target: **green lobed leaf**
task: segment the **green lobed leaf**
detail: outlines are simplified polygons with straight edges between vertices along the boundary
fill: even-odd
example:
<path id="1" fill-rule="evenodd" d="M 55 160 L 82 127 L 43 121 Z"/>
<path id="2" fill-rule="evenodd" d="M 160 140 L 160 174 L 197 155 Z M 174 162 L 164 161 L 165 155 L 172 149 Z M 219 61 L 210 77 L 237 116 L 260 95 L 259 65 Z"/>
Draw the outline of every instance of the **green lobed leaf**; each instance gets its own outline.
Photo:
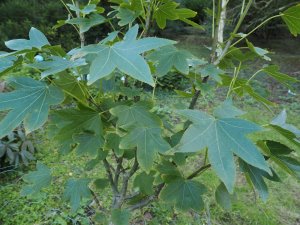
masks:
<path id="1" fill-rule="evenodd" d="M 174 204 L 176 208 L 183 211 L 187 211 L 191 209 L 198 211 L 198 212 L 204 208 L 204 204 L 203 200 L 201 196 L 202 195 L 206 192 L 206 187 L 197 181 L 190 180 L 176 179 L 169 183 L 165 185 L 165 186 L 160 193 L 159 198 L 164 201 L 168 203 Z"/>
<path id="2" fill-rule="evenodd" d="M 296 35 L 300 34 L 300 4 L 298 4 L 285 10 L 281 16 L 284 21 L 288 27 L 291 33 L 295 36 L 298 36 Z"/>
<path id="3" fill-rule="evenodd" d="M 130 216 L 130 212 L 129 211 L 125 209 L 126 210 L 118 209 L 114 209 L 112 212 L 111 219 L 113 224 L 116 225 L 129 225 Z"/>
<path id="4" fill-rule="evenodd" d="M 29 173 L 24 176 L 23 179 L 26 183 L 31 183 L 28 185 L 23 187 L 21 191 L 21 195 L 23 196 L 35 194 L 39 192 L 44 188 L 48 187 L 51 183 L 52 178 L 51 174 L 51 170 L 45 165 L 40 162 L 37 162 L 36 169 L 36 171 L 32 172 Z"/>
<path id="5" fill-rule="evenodd" d="M 250 51 L 254 52 L 255 54 L 259 56 L 263 59 L 267 61 L 271 61 L 271 58 L 266 55 L 270 52 L 266 50 L 255 46 L 249 41 L 246 38 L 246 42 Z"/>
<path id="6" fill-rule="evenodd" d="M 16 50 L 18 51 L 35 48 L 40 48 L 46 45 L 50 45 L 50 44 L 44 34 L 36 28 L 32 27 L 29 32 L 29 40 L 23 39 L 18 39 L 12 40 L 5 42 L 6 47 L 12 50 Z"/>
<path id="7" fill-rule="evenodd" d="M 241 169 L 244 173 L 247 173 L 252 183 L 257 191 L 258 191 L 259 195 L 264 202 L 267 200 L 269 194 L 267 185 L 264 180 L 263 177 L 263 173 L 265 172 L 261 170 L 250 165 L 246 163 L 241 160 L 239 160 L 239 162 Z"/>
<path id="8" fill-rule="evenodd" d="M 210 76 L 211 77 L 219 83 L 223 82 L 222 81 L 221 77 L 220 76 L 220 75 L 225 73 L 224 71 L 220 69 L 216 66 L 212 64 L 209 64 L 203 67 L 200 71 L 202 77 Z"/>
<path id="9" fill-rule="evenodd" d="M 245 112 L 239 109 L 234 106 L 231 99 L 227 99 L 217 107 L 215 109 L 213 113 L 214 116 L 218 118 L 231 118 L 240 116 L 244 114 L 245 114 Z"/>
<path id="10" fill-rule="evenodd" d="M 1 73 L 14 66 L 15 62 L 17 59 L 17 57 L 13 56 L 5 56 L 7 57 L 0 58 L 0 76 L 1 74 Z M 0 52 L 0 56 L 5 54 L 4 52 L 2 55 L 2 52 Z"/>
<path id="11" fill-rule="evenodd" d="M 279 66 L 275 65 L 272 65 L 265 67 L 261 70 L 266 73 L 270 76 L 277 80 L 279 82 L 289 87 L 290 85 L 290 83 L 298 82 L 298 80 L 297 79 L 290 76 L 286 74 L 280 72 L 279 70 Z"/>
<path id="12" fill-rule="evenodd" d="M 37 81 L 31 78 L 18 77 L 9 80 L 10 85 L 16 89 L 14 91 L 5 93 L 0 93 L 0 111 L 10 110 L 6 115 L 0 122 L 0 138 L 4 136 L 13 130 L 18 126 L 24 121 L 24 126 L 27 133 L 29 133 L 41 127 L 46 121 L 48 117 L 48 113 L 50 105 L 55 105 L 61 103 L 64 98 L 63 92 L 58 88 L 51 85 L 49 86 L 43 82 Z"/>
<path id="13" fill-rule="evenodd" d="M 123 137 L 120 144 L 120 148 L 127 149 L 131 149 L 137 147 L 137 159 L 141 168 L 145 171 L 150 171 L 153 165 L 155 156 L 159 152 L 164 153 L 170 149 L 171 147 L 167 141 L 163 138 L 161 134 L 162 132 L 161 128 L 155 124 L 152 126 L 137 127 L 129 131 L 127 135 Z"/>
<path id="14" fill-rule="evenodd" d="M 127 8 L 119 8 L 117 13 L 116 16 L 120 21 L 118 23 L 119 26 L 124 26 L 134 22 L 135 19 L 139 16 L 139 12 L 136 12 L 131 10 Z"/>
<path id="15" fill-rule="evenodd" d="M 133 183 L 134 187 L 138 187 L 141 192 L 147 195 L 149 195 L 153 194 L 154 191 L 153 188 L 154 177 L 150 174 L 148 174 L 144 172 L 138 174 L 135 178 Z"/>
<path id="16" fill-rule="evenodd" d="M 51 121 L 55 126 L 54 135 L 53 139 L 58 143 L 61 152 L 66 153 L 71 150 L 72 145 L 76 143 L 73 138 L 73 136 L 82 132 L 85 131 L 91 132 L 101 140 L 101 143 L 103 143 L 103 131 L 101 118 L 100 113 L 89 108 L 81 107 L 77 109 L 67 109 L 54 112 Z"/>
<path id="17" fill-rule="evenodd" d="M 122 105 L 111 109 L 110 112 L 119 119 L 117 121 L 117 126 L 128 131 L 128 132 L 122 139 L 119 147 L 122 149 L 132 149 L 137 147 L 137 158 L 140 165 L 143 170 L 148 171 L 152 168 L 155 156 L 158 152 L 163 153 L 171 148 L 167 141 L 162 137 L 162 128 L 161 130 L 162 123 L 160 119 L 155 115 L 149 111 L 152 106 L 145 102 L 139 102 L 129 106 Z"/>
<path id="18" fill-rule="evenodd" d="M 62 73 L 57 76 L 57 79 L 53 80 L 53 83 L 58 87 L 62 89 L 65 93 L 74 98 L 84 105 L 86 105 L 88 104 L 87 100 L 88 98 L 88 94 L 86 90 L 86 87 L 83 81 L 79 81 L 76 77 L 71 75 L 68 73 Z"/>
<path id="19" fill-rule="evenodd" d="M 228 191 L 232 193 L 235 181 L 236 171 L 233 154 L 235 154 L 240 157 L 248 163 L 265 171 L 270 172 L 270 170 L 263 156 L 256 147 L 246 136 L 248 134 L 262 129 L 259 126 L 251 122 L 245 120 L 234 118 L 217 118 L 210 116 L 203 112 L 194 110 L 182 110 L 177 113 L 187 118 L 193 123 L 185 132 L 179 144 L 174 148 L 178 152 L 197 152 L 207 147 L 208 147 L 208 156 L 213 168 L 219 177 L 227 187 Z"/>
<path id="20" fill-rule="evenodd" d="M 102 16 L 97 14 L 93 14 L 88 17 L 82 18 L 75 18 L 66 20 L 65 23 L 76 25 L 80 26 L 79 27 L 80 33 L 84 33 L 90 30 L 90 28 L 94 27 L 95 26 L 103 23 L 106 21 L 105 17 Z"/>
<path id="21" fill-rule="evenodd" d="M 220 184 L 217 188 L 215 192 L 215 197 L 218 204 L 223 208 L 227 210 L 230 210 L 232 206 L 231 200 L 231 196 L 229 192 L 227 190 L 224 184 L 225 183 L 220 183 Z"/>
<path id="22" fill-rule="evenodd" d="M 64 193 L 64 199 L 70 202 L 72 211 L 75 212 L 79 209 L 81 200 L 84 198 L 89 198 L 91 195 L 90 189 L 89 189 L 88 185 L 90 181 L 90 179 L 86 179 L 82 178 L 83 179 L 70 179 L 67 181 Z"/>
<path id="23" fill-rule="evenodd" d="M 164 0 L 162 4 L 157 8 L 156 8 L 154 12 L 153 17 L 156 21 L 156 22 L 159 27 L 159 28 L 164 29 L 166 26 L 166 21 L 169 20 L 174 20 L 178 19 L 178 15 L 176 12 L 176 8 L 177 8 L 179 4 L 171 0 Z"/>
<path id="24" fill-rule="evenodd" d="M 100 44 L 92 46 L 88 46 L 78 51 L 76 54 L 81 57 L 82 56 L 90 53 L 97 54 L 91 65 L 90 70 L 90 79 L 87 84 L 91 84 L 100 79 L 108 76 L 117 68 L 122 72 L 136 79 L 149 84 L 153 86 L 154 82 L 148 65 L 144 59 L 140 54 L 150 50 L 169 45 L 176 43 L 170 40 L 159 38 L 154 38 L 150 37 L 136 40 L 138 32 L 138 24 L 129 29 L 125 36 L 123 41 L 118 42 L 110 46 Z"/>
<path id="25" fill-rule="evenodd" d="M 158 62 L 156 67 L 156 71 L 159 77 L 161 77 L 167 74 L 173 67 L 177 69 L 180 72 L 187 75 L 189 72 L 189 68 L 188 59 L 193 58 L 192 54 L 184 50 L 180 50 L 173 46 L 165 46 L 155 51 L 148 56 L 149 59 L 155 62 Z"/>
<path id="26" fill-rule="evenodd" d="M 70 9 L 71 10 L 77 13 L 88 14 L 92 13 L 93 12 L 97 11 L 96 6 L 95 4 L 89 4 L 85 6 L 81 9 L 78 7 L 72 4 L 66 4 Z"/>
<path id="27" fill-rule="evenodd" d="M 91 155 L 89 156 L 94 157 L 98 154 L 98 150 L 104 145 L 104 140 L 101 136 L 97 135 L 93 134 L 95 133 L 84 132 L 84 133 L 75 134 L 73 137 L 74 142 L 78 143 L 78 144 L 75 150 L 76 150 L 77 155 L 80 156 L 86 154 Z"/>
<path id="28" fill-rule="evenodd" d="M 150 126 L 155 123 L 157 123 L 157 119 L 158 119 L 156 116 L 149 112 L 153 105 L 147 102 L 140 101 L 140 102 L 134 104 L 130 106 L 124 105 L 120 105 L 111 109 L 110 108 L 110 113 L 118 118 L 117 122 L 117 126 L 121 128 L 126 130 L 131 128 L 132 127 L 146 126 Z"/>

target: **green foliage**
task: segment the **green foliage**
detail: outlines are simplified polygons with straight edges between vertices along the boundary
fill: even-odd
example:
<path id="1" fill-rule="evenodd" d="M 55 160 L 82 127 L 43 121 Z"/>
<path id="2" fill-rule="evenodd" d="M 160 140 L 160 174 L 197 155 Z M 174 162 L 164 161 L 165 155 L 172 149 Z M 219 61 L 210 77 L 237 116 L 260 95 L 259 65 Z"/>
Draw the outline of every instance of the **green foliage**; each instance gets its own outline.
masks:
<path id="1" fill-rule="evenodd" d="M 80 202 L 82 198 L 89 198 L 91 195 L 90 190 L 88 187 L 88 185 L 90 181 L 89 179 L 69 179 L 66 184 L 66 186 L 64 194 L 64 198 L 68 201 L 70 201 L 72 211 L 75 212 L 80 206 Z"/>
<path id="2" fill-rule="evenodd" d="M 52 86 L 48 86 L 46 83 L 34 80 L 30 78 L 14 78 L 10 80 L 10 85 L 14 87 L 16 90 L 12 92 L 4 93 L 0 93 L 0 110 L 10 110 L 10 112 L 1 120 L 0 124 L 1 128 L 0 133 L 0 137 L 2 137 L 13 130 L 18 126 L 24 121 L 24 126 L 25 130 L 29 133 L 41 127 L 47 120 L 49 108 L 52 104 L 53 105 L 61 103 L 64 97 L 62 91 L 56 87 Z"/>
<path id="3" fill-rule="evenodd" d="M 295 36 L 298 36 L 296 35 L 300 34 L 300 24 L 298 16 L 300 12 L 300 6 L 299 4 L 295 6 L 290 8 L 283 12 L 283 13 L 282 17 L 284 21 L 287 25 L 291 33 Z"/>
<path id="4" fill-rule="evenodd" d="M 24 181 L 31 184 L 24 186 L 24 187 L 21 191 L 21 195 L 31 195 L 35 194 L 39 192 L 44 188 L 48 187 L 50 185 L 52 178 L 51 174 L 51 170 L 46 166 L 43 164 L 39 162 L 38 162 L 36 167 L 37 169 L 37 171 L 28 173 L 28 174 L 23 177 Z"/>
<path id="5" fill-rule="evenodd" d="M 174 179 L 176 180 L 169 182 L 161 192 L 159 197 L 164 201 L 175 205 L 176 208 L 186 211 L 190 209 L 195 209 L 193 210 L 199 211 L 203 209 L 204 207 L 204 203 L 201 196 L 203 194 L 207 191 L 206 190 L 205 186 L 200 183 L 196 181 L 187 181 L 180 179 Z"/>
<path id="6" fill-rule="evenodd" d="M 111 0 L 115 4 L 105 17 L 101 15 L 105 10 L 98 5 L 99 1 L 90 1 L 85 4 L 67 4 L 70 15 L 70 19 L 58 22 L 57 27 L 66 24 L 72 24 L 78 33 L 81 41 L 81 47 L 73 49 L 67 54 L 60 46 L 51 46 L 44 34 L 34 28 L 30 29 L 29 40 L 19 39 L 6 42 L 7 47 L 15 51 L 0 55 L 3 60 L 0 65 L 2 75 L 13 69 L 28 66 L 39 71 L 42 81 L 23 77 L 8 79 L 13 90 L 0 94 L 0 109 L 5 114 L 0 123 L 0 137 L 4 137 L 22 123 L 27 133 L 33 132 L 45 124 L 51 111 L 48 126 L 49 139 L 55 144 L 59 152 L 66 154 L 74 150 L 73 154 L 86 160 L 86 165 L 71 171 L 64 186 L 64 200 L 70 203 L 72 214 L 84 209 L 79 207 L 93 196 L 93 202 L 89 202 L 89 206 L 97 204 L 95 220 L 105 222 L 119 224 L 130 224 L 130 212 L 146 206 L 156 200 L 161 200 L 169 206 L 184 211 L 200 212 L 205 206 L 203 195 L 209 195 L 212 188 L 217 202 L 223 207 L 229 210 L 236 181 L 236 166 L 235 161 L 239 161 L 241 173 L 252 187 L 257 190 L 264 201 L 268 195 L 266 179 L 276 182 L 280 181 L 275 164 L 286 172 L 297 177 L 299 173 L 299 163 L 293 155 L 299 146 L 299 132 L 297 128 L 286 123 L 286 115 L 283 113 L 271 122 L 265 121 L 263 126 L 240 117 L 245 113 L 232 105 L 234 100 L 248 94 L 257 101 L 270 107 L 274 104 L 257 93 L 252 82 L 258 73 L 263 72 L 286 85 L 297 80 L 280 72 L 278 67 L 271 65 L 262 68 L 248 79 L 239 77 L 247 62 L 259 58 L 269 61 L 268 52 L 246 41 L 246 46 L 240 49 L 235 46 L 251 34 L 238 34 L 236 28 L 228 39 L 226 46 L 218 45 L 216 38 L 212 45 L 211 59 L 200 59 L 187 52 L 174 47 L 175 41 L 147 36 L 152 24 L 156 22 L 160 28 L 164 28 L 169 20 L 180 20 L 195 27 L 202 28 L 189 19 L 197 14 L 190 9 L 178 8 L 179 4 L 171 0 L 153 1 L 135 1 Z M 169 113 L 158 113 L 161 106 L 156 103 L 156 81 L 175 68 L 187 81 L 189 93 L 184 90 L 177 90 L 179 97 L 192 98 L 188 110 L 172 103 L 175 108 L 168 108 Z M 38 162 L 37 171 L 29 173 L 25 178 L 29 185 L 23 189 L 22 194 L 34 196 L 51 183 L 52 177 L 51 169 Z M 216 106 L 212 114 L 205 109 L 201 111 L 195 109 L 198 98 L 203 94 L 228 89 L 225 102 Z M 114 31 L 101 41 L 95 44 L 84 46 L 85 33 L 95 26 L 107 22 Z M 208 173 L 213 174 L 220 186 L 207 188 L 207 179 L 199 181 L 198 177 Z M 155 86 L 151 95 L 141 90 L 142 82 Z M 102 206 L 102 199 L 110 198 L 111 205 Z M 37 54 L 42 55 L 45 61 L 39 62 L 33 57 Z M 107 196 L 104 191 L 109 182 L 111 190 Z M 241 19 L 245 17 L 248 7 L 242 9 Z M 184 121 L 175 114 L 176 112 L 190 121 Z M 99 167 L 106 171 L 106 175 L 99 174 Z M 277 133 L 281 138 L 274 137 L 272 133 Z"/>
<path id="7" fill-rule="evenodd" d="M 245 138 L 245 135 L 252 132 L 259 131 L 260 129 L 256 124 L 243 120 L 232 117 L 227 118 L 222 115 L 219 119 L 208 115 L 203 112 L 190 110 L 184 110 L 178 112 L 194 123 L 185 132 L 180 142 L 176 147 L 176 151 L 181 152 L 196 152 L 208 147 L 208 155 L 213 168 L 229 190 L 232 194 L 235 181 L 235 169 L 233 153 L 240 157 L 252 165 L 266 171 L 270 171 L 263 157 L 256 147 L 249 140 Z"/>

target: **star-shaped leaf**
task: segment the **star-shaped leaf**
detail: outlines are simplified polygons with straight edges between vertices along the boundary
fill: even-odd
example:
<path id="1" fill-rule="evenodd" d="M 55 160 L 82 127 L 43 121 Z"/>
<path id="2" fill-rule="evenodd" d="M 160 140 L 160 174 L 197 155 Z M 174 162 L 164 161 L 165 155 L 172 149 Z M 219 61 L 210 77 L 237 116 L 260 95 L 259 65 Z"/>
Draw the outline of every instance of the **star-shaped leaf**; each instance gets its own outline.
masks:
<path id="1" fill-rule="evenodd" d="M 79 59 L 72 61 L 66 59 L 58 56 L 51 56 L 49 61 L 44 61 L 38 62 L 31 64 L 27 65 L 33 68 L 36 68 L 44 71 L 41 73 L 41 77 L 44 78 L 50 75 L 56 74 L 70 68 L 75 68 L 81 66 L 86 65 L 86 63 L 84 59 Z"/>
<path id="2" fill-rule="evenodd" d="M 82 18 L 75 18 L 66 20 L 65 22 L 69 24 L 78 25 L 79 27 L 80 33 L 83 33 L 89 31 L 92 27 L 103 23 L 106 21 L 105 17 L 102 16 L 97 14 L 93 14 L 88 17 Z"/>
<path id="3" fill-rule="evenodd" d="M 178 112 L 193 123 L 185 132 L 180 142 L 175 148 L 179 152 L 197 152 L 207 147 L 209 159 L 212 166 L 229 191 L 232 192 L 234 187 L 236 171 L 233 154 L 235 154 L 248 163 L 265 171 L 270 171 L 268 166 L 263 156 L 256 147 L 246 136 L 249 133 L 261 130 L 260 126 L 245 120 L 234 118 L 217 118 L 210 116 L 203 112 L 194 110 L 183 110 Z"/>
<path id="4" fill-rule="evenodd" d="M 17 77 L 19 78 L 10 79 L 8 83 L 16 89 L 14 91 L 6 93 L 0 93 L 0 111 L 10 110 L 6 115 L 0 122 L 0 138 L 4 136 L 13 130 L 18 126 L 24 121 L 24 126 L 27 133 L 29 133 L 41 127 L 46 121 L 48 117 L 48 113 L 50 105 L 55 105 L 61 103 L 64 98 L 63 92 L 58 88 L 53 86 L 49 86 L 43 82 L 37 81 L 31 78 Z"/>
<path id="5" fill-rule="evenodd" d="M 70 201 L 72 211 L 75 212 L 80 206 L 80 202 L 82 198 L 89 198 L 91 195 L 90 189 L 89 189 L 88 185 L 90 181 L 90 179 L 69 179 L 66 184 L 66 187 L 64 193 L 64 198 L 68 201 Z"/>
<path id="6" fill-rule="evenodd" d="M 124 26 L 129 24 L 133 22 L 134 22 L 135 19 L 139 16 L 139 12 L 136 12 L 126 8 L 120 8 L 119 7 L 118 12 L 116 15 L 119 20 L 120 18 L 120 21 L 118 23 L 119 26 Z"/>
<path id="7" fill-rule="evenodd" d="M 297 36 L 299 33 L 300 35 L 300 4 L 297 5 L 289 8 L 286 11 L 285 10 L 281 16 L 284 21 L 287 25 L 291 33 L 295 36 Z"/>
<path id="8" fill-rule="evenodd" d="M 177 8 L 179 4 L 173 1 L 169 0 L 165 0 L 164 3 L 159 6 L 154 12 L 153 17 L 156 21 L 156 22 L 159 27 L 159 28 L 164 29 L 166 26 L 166 21 L 169 20 L 174 20 L 178 19 L 178 16 L 176 12 L 176 8 Z"/>
<path id="9" fill-rule="evenodd" d="M 137 127 L 130 131 L 126 136 L 121 139 L 120 148 L 127 149 L 131 149 L 137 146 L 137 159 L 140 165 L 143 170 L 148 171 L 152 168 L 155 156 L 157 152 L 163 153 L 167 151 L 171 148 L 168 142 L 163 139 L 161 135 L 162 131 L 161 128 L 154 125 L 154 127 Z"/>
<path id="10" fill-rule="evenodd" d="M 201 196 L 202 195 L 207 191 L 206 187 L 200 183 L 196 181 L 190 180 L 177 179 L 167 184 L 162 190 L 159 196 L 160 199 L 169 203 L 173 203 L 177 209 L 184 210 L 182 211 L 187 211 L 191 209 L 193 209 L 199 212 L 200 211 L 204 208 L 204 204 L 203 200 Z"/>
<path id="11" fill-rule="evenodd" d="M 77 134 L 73 136 L 74 141 L 77 143 L 79 143 L 77 147 L 76 148 L 76 152 L 78 156 L 80 156 L 84 154 L 88 154 L 93 157 L 95 157 L 97 154 L 99 149 L 103 146 L 104 142 L 104 139 L 100 136 L 89 132 L 85 132 L 83 133 Z"/>
<path id="12" fill-rule="evenodd" d="M 193 56 L 192 54 L 184 50 L 180 50 L 173 46 L 166 46 L 152 53 L 148 56 L 149 59 L 158 63 L 156 67 L 156 71 L 157 73 L 160 77 L 165 75 L 174 67 L 180 72 L 187 75 L 189 72 L 189 66 L 188 59 L 192 58 Z"/>
<path id="13" fill-rule="evenodd" d="M 175 42 L 170 40 L 158 38 L 145 38 L 137 40 L 136 39 L 138 32 L 138 25 L 134 25 L 126 34 L 123 41 L 115 43 L 111 46 L 105 45 L 100 44 L 92 47 L 88 47 L 84 48 L 77 53 L 78 55 L 82 55 L 90 53 L 94 53 L 97 54 L 91 65 L 90 70 L 90 79 L 87 84 L 91 84 L 99 79 L 108 76 L 117 68 L 122 72 L 136 79 L 149 84 L 153 86 L 154 82 L 148 65 L 144 59 L 140 54 L 147 51 L 175 43 Z"/>
<path id="14" fill-rule="evenodd" d="M 78 134 L 84 131 L 88 131 L 93 133 L 97 138 L 101 139 L 103 138 L 103 133 L 101 117 L 99 113 L 89 108 L 83 107 L 78 108 L 80 109 L 68 109 L 55 112 L 52 117 L 52 122 L 54 125 L 54 140 L 57 141 L 60 146 L 60 150 L 65 153 L 70 151 L 72 145 L 76 143 L 80 143 L 78 139 L 75 141 L 72 136 Z M 101 143 L 103 143 L 102 139 Z"/>
<path id="15" fill-rule="evenodd" d="M 66 72 L 66 73 L 59 74 L 57 79 L 53 80 L 54 84 L 58 87 L 60 88 L 66 93 L 72 97 L 77 99 L 80 102 L 85 105 L 87 105 L 88 94 L 84 83 L 83 81 L 79 81 L 75 76 L 73 76 Z"/>
<path id="16" fill-rule="evenodd" d="M 210 76 L 215 80 L 220 83 L 222 82 L 222 78 L 219 76 L 222 74 L 224 74 L 224 71 L 220 69 L 216 66 L 212 64 L 207 64 L 209 65 L 203 66 L 205 67 L 201 69 L 200 72 L 202 76 L 203 77 Z"/>
<path id="17" fill-rule="evenodd" d="M 31 172 L 24 176 L 23 179 L 25 182 L 30 183 L 30 184 L 22 188 L 21 193 L 21 195 L 26 196 L 24 195 L 29 195 L 37 193 L 41 191 L 41 189 L 48 187 L 51 183 L 52 178 L 51 174 L 51 170 L 45 165 L 39 162 L 37 162 L 36 168 L 37 170 L 33 172 Z"/>
<path id="18" fill-rule="evenodd" d="M 152 107 L 152 105 L 147 102 L 142 102 L 142 101 L 137 103 L 130 106 L 125 105 L 121 105 L 113 108 L 110 111 L 111 114 L 117 117 L 118 117 L 117 126 L 123 129 L 127 130 L 132 127 L 146 126 L 150 126 L 155 123 L 157 122 L 157 118 L 154 117 L 149 111 Z"/>
<path id="19" fill-rule="evenodd" d="M 155 156 L 158 152 L 163 153 L 171 148 L 169 144 L 163 139 L 161 125 L 162 127 L 162 121 L 155 115 L 149 111 L 152 107 L 147 103 L 143 102 L 139 102 L 129 106 L 118 106 L 110 110 L 110 111 L 114 116 L 118 117 L 117 126 L 128 131 L 128 134 L 123 137 L 120 143 L 120 148 L 125 149 L 131 149 L 137 147 L 137 158 L 143 170 L 148 171 L 152 168 Z"/>
<path id="20" fill-rule="evenodd" d="M 14 50 L 20 51 L 21 50 L 36 48 L 40 48 L 46 45 L 50 45 L 50 44 L 44 34 L 40 31 L 35 28 L 32 27 L 30 30 L 29 35 L 29 40 L 23 39 L 18 39 L 12 40 L 5 42 L 5 44 L 9 49 Z"/>
<path id="21" fill-rule="evenodd" d="M 76 6 L 77 5 L 70 4 L 66 4 L 70 9 L 71 10 L 77 13 L 88 14 L 89 14 L 98 10 L 95 8 L 98 7 L 94 4 L 89 4 L 85 6 L 85 7 L 81 9 Z"/>

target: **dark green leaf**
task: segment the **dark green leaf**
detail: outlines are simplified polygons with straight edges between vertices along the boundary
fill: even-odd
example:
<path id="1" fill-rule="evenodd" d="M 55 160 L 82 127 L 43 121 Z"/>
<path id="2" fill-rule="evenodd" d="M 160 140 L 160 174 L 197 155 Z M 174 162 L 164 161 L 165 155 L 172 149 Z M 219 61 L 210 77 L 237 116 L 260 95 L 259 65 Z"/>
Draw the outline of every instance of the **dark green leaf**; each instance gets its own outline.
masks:
<path id="1" fill-rule="evenodd" d="M 36 168 L 37 170 L 33 172 L 31 172 L 24 176 L 23 179 L 25 182 L 30 183 L 30 184 L 22 188 L 21 193 L 22 196 L 28 195 L 35 194 L 41 191 L 41 189 L 48 187 L 51 183 L 52 178 L 50 169 L 45 165 L 39 162 L 37 162 Z"/>
<path id="2" fill-rule="evenodd" d="M 114 225 L 129 225 L 130 216 L 130 212 L 128 210 L 114 209 L 112 212 L 112 214 L 111 219 Z"/>
<path id="3" fill-rule="evenodd" d="M 198 212 L 204 208 L 204 203 L 201 196 L 203 194 L 207 191 L 206 190 L 205 186 L 200 183 L 196 181 L 179 179 L 177 179 L 167 184 L 166 185 L 162 190 L 159 196 L 160 199 L 166 202 L 174 204 L 176 208 L 185 211 L 192 209 L 196 210 Z"/>
<path id="4" fill-rule="evenodd" d="M 222 82 L 222 80 L 220 76 L 222 74 L 224 74 L 224 71 L 220 69 L 214 65 L 212 64 L 208 64 L 210 65 L 206 65 L 202 70 L 201 68 L 200 72 L 202 76 L 203 77 L 210 76 L 215 80 L 220 83 Z"/>
<path id="5" fill-rule="evenodd" d="M 89 198 L 91 195 L 90 189 L 89 189 L 88 185 L 90 181 L 90 179 L 69 179 L 66 184 L 66 185 L 64 193 L 64 199 L 67 199 L 65 200 L 70 201 L 72 211 L 74 212 L 77 211 L 80 206 L 80 202 L 82 198 Z"/>
<path id="6" fill-rule="evenodd" d="M 151 174 L 147 174 L 144 172 L 142 172 L 135 177 L 133 185 L 135 186 L 133 187 L 138 187 L 141 192 L 147 195 L 149 195 L 153 194 L 153 186 L 154 178 Z"/>
<path id="7" fill-rule="evenodd" d="M 55 130 L 55 134 L 53 138 L 60 146 L 60 151 L 66 153 L 70 151 L 71 145 L 77 143 L 73 139 L 73 135 L 78 134 L 84 131 L 88 131 L 92 133 L 100 139 L 103 135 L 102 124 L 101 117 L 99 113 L 89 108 L 82 107 L 78 109 L 71 109 L 61 110 L 54 113 L 52 119 L 52 123 L 56 126 Z"/>
<path id="8" fill-rule="evenodd" d="M 225 183 L 220 183 L 220 184 L 216 190 L 215 195 L 216 200 L 219 205 L 223 208 L 227 210 L 230 210 L 232 205 L 231 202 L 231 196 L 227 190 L 224 184 Z"/>
<path id="9" fill-rule="evenodd" d="M 265 201 L 267 200 L 269 194 L 268 192 L 268 188 L 263 178 L 263 172 L 265 171 L 261 171 L 261 170 L 250 165 L 246 163 L 241 160 L 239 160 L 239 163 L 241 168 L 243 172 L 248 174 L 250 178 L 252 183 L 258 192 L 262 200 Z"/>
<path id="10" fill-rule="evenodd" d="M 281 14 L 281 16 L 284 21 L 287 25 L 291 33 L 295 36 L 298 36 L 296 35 L 300 34 L 300 4 L 297 5 L 289 8 Z"/>
<path id="11" fill-rule="evenodd" d="M 93 134 L 95 133 L 83 132 L 85 133 L 76 134 L 73 136 L 74 142 L 78 143 L 78 145 L 76 148 L 76 152 L 78 156 L 80 156 L 84 154 L 87 154 L 93 157 L 97 155 L 99 149 L 103 146 L 104 142 L 104 140 L 101 136 L 97 135 Z"/>

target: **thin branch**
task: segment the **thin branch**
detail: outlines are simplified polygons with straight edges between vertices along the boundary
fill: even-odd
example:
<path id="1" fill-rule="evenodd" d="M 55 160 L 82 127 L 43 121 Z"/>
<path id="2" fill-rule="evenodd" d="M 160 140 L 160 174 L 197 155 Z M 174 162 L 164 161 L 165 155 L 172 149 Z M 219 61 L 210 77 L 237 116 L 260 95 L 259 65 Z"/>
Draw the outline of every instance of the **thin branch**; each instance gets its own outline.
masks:
<path id="1" fill-rule="evenodd" d="M 108 176 L 109 181 L 113 191 L 113 192 L 115 196 L 118 192 L 117 188 L 114 182 L 113 175 L 111 170 L 111 166 L 105 158 L 103 161 L 104 167 L 105 165 L 106 172 Z"/>
<path id="2" fill-rule="evenodd" d="M 139 202 L 138 203 L 127 208 L 130 211 L 134 211 L 134 210 L 142 208 L 146 206 L 152 202 L 152 201 L 157 197 L 153 195 L 151 196 L 150 196 L 147 198 Z"/>
<path id="3" fill-rule="evenodd" d="M 122 166 L 123 161 L 123 157 L 120 158 L 116 157 L 117 165 L 115 173 L 114 182 L 117 188 L 118 188 L 119 180 L 120 175 L 123 168 L 123 164 Z"/>
<path id="4" fill-rule="evenodd" d="M 188 179 L 192 179 L 205 171 L 211 167 L 211 164 L 207 164 L 207 165 L 201 167 L 195 171 L 190 175 L 186 178 Z"/>

